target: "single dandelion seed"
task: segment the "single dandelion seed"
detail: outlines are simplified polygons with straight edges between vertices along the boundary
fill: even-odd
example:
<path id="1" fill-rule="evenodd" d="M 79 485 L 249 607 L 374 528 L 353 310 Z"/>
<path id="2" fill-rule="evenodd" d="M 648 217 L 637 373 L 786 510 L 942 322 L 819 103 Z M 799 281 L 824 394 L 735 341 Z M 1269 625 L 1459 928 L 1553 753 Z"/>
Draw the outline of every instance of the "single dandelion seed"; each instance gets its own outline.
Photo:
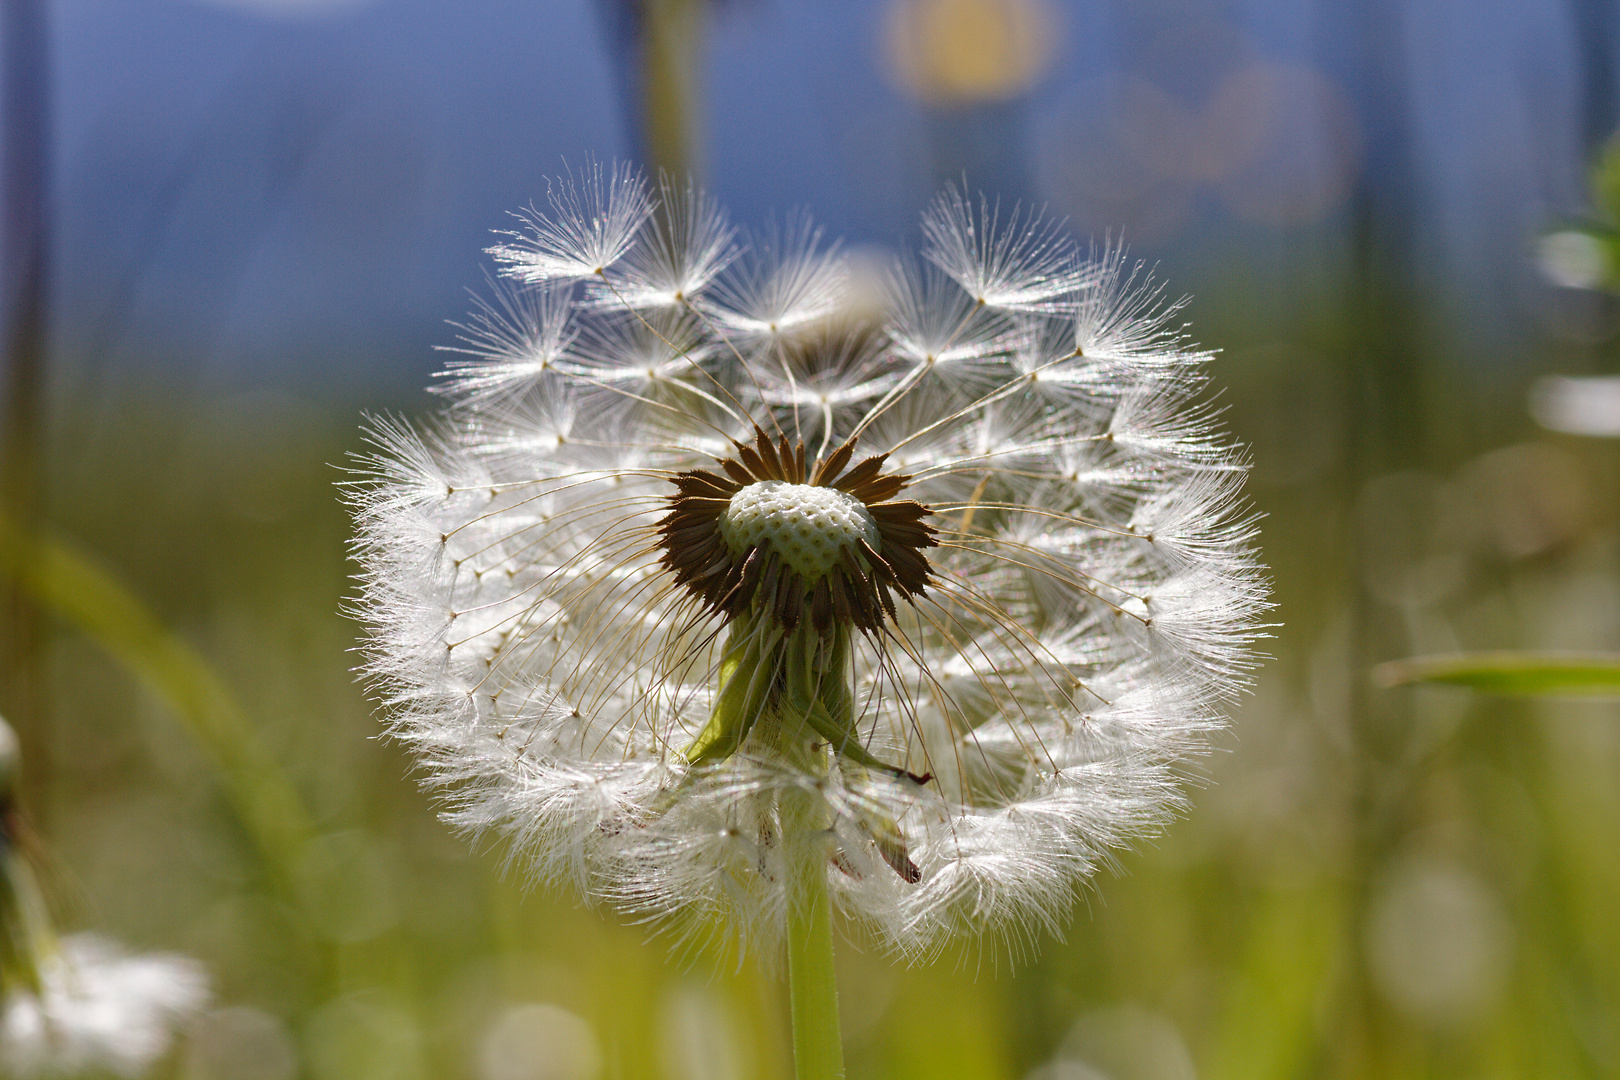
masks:
<path id="1" fill-rule="evenodd" d="M 618 170 L 555 195 L 521 242 L 494 251 L 537 300 L 515 294 L 482 309 L 444 386 L 451 407 L 426 429 L 380 420 L 352 494 L 369 674 L 388 712 L 391 733 L 414 748 L 459 828 L 505 834 L 536 877 L 669 925 L 681 941 L 713 940 L 810 965 L 832 908 L 902 956 L 925 959 L 958 938 L 1022 948 L 1066 922 L 1080 882 L 1181 807 L 1180 774 L 1246 680 L 1266 592 L 1241 494 L 1244 459 L 1192 402 L 1208 355 L 1186 342 L 1170 305 L 1113 248 L 1086 260 L 1053 226 L 946 193 L 923 220 L 932 268 L 896 265 L 881 318 L 871 297 L 850 303 L 838 256 L 807 220 L 741 241 L 702 195 L 665 188 L 656 206 L 634 175 Z"/>
<path id="2" fill-rule="evenodd" d="M 961 191 L 951 187 L 941 194 L 922 217 L 922 228 L 929 242 L 923 254 L 960 285 L 973 303 L 1000 310 L 1059 312 L 1070 308 L 1084 290 L 1092 268 L 1077 257 L 1076 250 L 1058 223 L 1043 219 L 1039 212 L 1018 206 L 1003 216 L 999 205 L 982 196 L 977 206 Z"/>
<path id="3" fill-rule="evenodd" d="M 518 289 L 503 281 L 495 283 L 493 299 L 474 297 L 475 308 L 467 324 L 456 324 L 462 344 L 443 347 L 446 351 L 474 358 L 470 360 L 452 359 L 446 366 L 446 381 L 438 389 L 453 400 L 498 399 L 527 391 L 543 380 L 567 354 L 576 330 L 571 326 L 572 298 L 570 291 L 551 288 Z"/>
<path id="4" fill-rule="evenodd" d="M 752 356 L 757 349 L 772 349 L 816 328 L 836 313 L 846 298 L 847 269 L 837 244 L 823 246 L 821 232 L 803 212 L 791 215 L 782 223 L 773 222 L 742 245 L 726 274 L 719 275 L 711 289 L 687 301 L 709 316 L 712 331 Z"/>
<path id="5" fill-rule="evenodd" d="M 660 196 L 641 242 L 627 250 L 625 258 L 610 269 L 591 292 L 603 306 L 643 311 L 684 307 L 690 297 L 699 296 L 736 256 L 735 231 L 728 223 L 715 200 L 689 185 L 682 190 L 666 179 L 660 185 Z"/>
<path id="6" fill-rule="evenodd" d="M 644 181 L 629 166 L 617 166 L 604 173 L 599 165 L 591 164 L 578 179 L 570 175 L 550 184 L 547 196 L 550 214 L 533 207 L 515 215 L 524 227 L 509 234 L 513 241 L 491 247 L 487 252 L 506 265 L 506 274 L 522 282 L 568 281 L 598 277 L 623 256 L 652 210 Z"/>

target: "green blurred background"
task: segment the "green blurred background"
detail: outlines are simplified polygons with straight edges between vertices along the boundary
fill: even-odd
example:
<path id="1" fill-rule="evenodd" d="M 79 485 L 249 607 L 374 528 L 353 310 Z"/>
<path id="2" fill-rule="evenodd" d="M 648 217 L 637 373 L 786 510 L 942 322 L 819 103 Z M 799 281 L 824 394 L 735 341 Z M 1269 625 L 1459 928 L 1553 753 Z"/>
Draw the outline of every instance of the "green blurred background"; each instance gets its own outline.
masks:
<path id="1" fill-rule="evenodd" d="M 1380 688 L 1370 670 L 1397 657 L 1477 649 L 1620 650 L 1620 441 L 1538 427 L 1527 404 L 1540 377 L 1615 371 L 1616 302 L 1603 288 L 1613 227 L 1600 148 L 1616 118 L 1616 13 L 1595 3 L 1088 3 L 896 0 L 881 4 L 661 0 L 491 5 L 461 19 L 444 3 L 223 0 L 104 4 L 45 4 L 35 40 L 22 1 L 7 9 L 9 209 L 7 247 L 5 630 L 0 709 L 23 736 L 25 800 L 51 850 L 62 924 L 202 959 L 217 997 L 164 1067 L 186 1080 L 555 1080 L 789 1077 L 783 986 L 755 971 L 681 966 L 646 929 L 528 882 L 499 846 L 470 846 L 442 825 L 356 683 L 347 518 L 336 493 L 366 410 L 427 415 L 426 382 L 501 211 L 542 195 L 541 178 L 588 151 L 699 172 L 745 222 L 805 201 L 860 245 L 893 245 L 943 178 L 1046 203 L 1098 238 L 1119 229 L 1181 294 L 1197 340 L 1222 351 L 1212 370 L 1229 431 L 1248 446 L 1279 625 L 1230 730 L 1192 770 L 1191 813 L 1087 887 L 1067 935 L 1022 958 L 970 947 L 930 968 L 897 967 L 849 929 L 838 956 L 851 1077 L 1065 1080 L 1620 1076 L 1620 708 L 1608 701 L 1492 697 L 1448 687 Z M 501 71 L 507 34 L 541 54 L 535 71 Z M 1587 264 L 1541 239 L 1558 230 L 1587 237 Z M 426 100 L 438 111 L 431 138 L 399 117 Z"/>

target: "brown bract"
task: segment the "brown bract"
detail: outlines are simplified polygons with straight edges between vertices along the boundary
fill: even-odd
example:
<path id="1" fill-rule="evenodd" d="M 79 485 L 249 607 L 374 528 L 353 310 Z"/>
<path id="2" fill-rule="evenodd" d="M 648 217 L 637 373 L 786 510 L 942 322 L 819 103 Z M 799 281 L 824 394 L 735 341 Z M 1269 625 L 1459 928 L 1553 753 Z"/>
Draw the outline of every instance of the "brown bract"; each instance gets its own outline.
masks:
<path id="1" fill-rule="evenodd" d="M 853 439 L 810 467 L 803 442 L 792 446 L 785 435 L 774 441 L 756 425 L 754 443 L 734 442 L 735 455 L 718 460 L 719 471 L 693 470 L 677 474 L 668 514 L 658 523 L 662 565 L 674 572 L 675 580 L 728 621 L 758 605 L 791 632 L 807 615 L 820 637 L 830 637 L 837 625 L 852 625 L 864 631 L 877 631 L 885 618 L 895 618 L 894 592 L 908 599 L 921 595 L 933 576 L 924 549 L 937 545 L 934 528 L 924 521 L 933 511 L 915 500 L 894 500 L 911 477 L 881 471 L 888 454 L 870 456 L 849 468 L 854 452 Z M 722 533 L 721 521 L 735 495 L 748 486 L 768 481 L 833 488 L 862 501 L 880 533 L 876 547 L 860 537 L 844 547 L 836 564 L 817 580 L 808 580 L 774 552 L 767 537 L 742 552 L 733 552 Z"/>

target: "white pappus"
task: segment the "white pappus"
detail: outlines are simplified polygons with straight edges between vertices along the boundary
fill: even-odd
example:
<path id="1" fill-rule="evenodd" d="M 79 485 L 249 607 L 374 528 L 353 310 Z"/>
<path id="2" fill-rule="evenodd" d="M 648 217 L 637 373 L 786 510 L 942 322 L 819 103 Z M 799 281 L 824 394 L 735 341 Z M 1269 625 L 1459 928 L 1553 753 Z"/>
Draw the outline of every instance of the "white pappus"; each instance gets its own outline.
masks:
<path id="1" fill-rule="evenodd" d="M 746 238 L 700 193 L 644 183 L 623 167 L 562 180 L 494 255 L 510 281 L 475 312 L 440 386 L 445 413 L 423 429 L 381 420 L 350 496 L 356 515 L 367 672 L 387 708 L 391 733 L 413 747 L 460 828 L 508 835 L 537 878 L 704 935 L 770 951 L 782 937 L 786 849 L 811 842 L 837 907 L 898 953 L 923 958 L 959 934 L 1020 942 L 1063 925 L 1081 883 L 1118 848 L 1156 829 L 1180 806 L 1181 764 L 1203 746 L 1248 672 L 1266 590 L 1240 494 L 1245 462 L 1194 399 L 1208 355 L 1187 344 L 1171 302 L 1115 249 L 1087 256 L 1049 222 L 947 191 L 924 215 L 924 259 L 861 280 L 805 218 Z"/>

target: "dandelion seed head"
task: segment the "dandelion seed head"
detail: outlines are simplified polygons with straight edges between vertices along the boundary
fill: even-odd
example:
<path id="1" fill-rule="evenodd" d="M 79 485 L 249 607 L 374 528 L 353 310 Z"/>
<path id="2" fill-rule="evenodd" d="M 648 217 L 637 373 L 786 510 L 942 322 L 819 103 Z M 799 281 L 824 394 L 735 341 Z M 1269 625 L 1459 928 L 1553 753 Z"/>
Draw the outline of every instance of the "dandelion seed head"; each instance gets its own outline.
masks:
<path id="1" fill-rule="evenodd" d="M 924 217 L 926 267 L 899 265 L 880 294 L 849 303 L 839 254 L 802 216 L 755 235 L 734 232 L 704 195 L 666 187 L 655 201 L 631 174 L 620 171 L 553 198 L 522 244 L 495 252 L 524 284 L 475 315 L 473 341 L 446 377 L 446 412 L 424 431 L 381 421 L 353 492 L 369 672 L 397 737 L 412 747 L 458 828 L 505 835 L 529 874 L 669 927 L 680 944 L 773 952 L 780 940 L 790 848 L 813 843 L 836 904 L 887 948 L 921 959 L 963 936 L 1024 950 L 1065 922 L 1079 884 L 1183 807 L 1177 778 L 1247 678 L 1266 593 L 1240 491 L 1245 462 L 1208 413 L 1190 405 L 1210 354 L 1191 347 L 1158 290 L 1113 246 L 1086 260 L 1055 225 L 948 191 Z"/>

